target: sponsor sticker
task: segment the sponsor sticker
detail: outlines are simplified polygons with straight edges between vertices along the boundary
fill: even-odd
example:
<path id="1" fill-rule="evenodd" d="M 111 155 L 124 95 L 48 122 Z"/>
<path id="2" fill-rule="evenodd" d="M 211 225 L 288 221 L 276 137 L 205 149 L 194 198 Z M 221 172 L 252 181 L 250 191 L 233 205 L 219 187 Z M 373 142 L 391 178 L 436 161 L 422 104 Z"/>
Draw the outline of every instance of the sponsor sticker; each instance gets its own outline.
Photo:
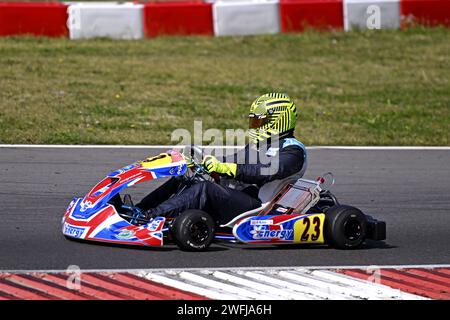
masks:
<path id="1" fill-rule="evenodd" d="M 250 224 L 254 226 L 257 225 L 271 225 L 273 224 L 273 220 L 269 219 L 267 220 L 252 220 L 251 219 Z"/>
<path id="2" fill-rule="evenodd" d="M 122 230 L 121 232 L 114 236 L 118 239 L 123 240 L 127 240 L 135 237 L 135 232 L 131 230 Z"/>
<path id="3" fill-rule="evenodd" d="M 68 236 L 76 238 L 81 238 L 84 233 L 85 229 L 86 228 L 75 227 L 65 223 L 63 233 Z"/>
<path id="4" fill-rule="evenodd" d="M 278 207 L 276 210 L 277 212 L 284 213 L 288 211 L 288 209 L 283 207 Z"/>
<path id="5" fill-rule="evenodd" d="M 283 225 L 262 225 L 256 226 L 250 232 L 255 240 L 273 240 L 271 239 L 280 240 L 291 240 L 293 233 L 293 229 L 283 229 Z"/>

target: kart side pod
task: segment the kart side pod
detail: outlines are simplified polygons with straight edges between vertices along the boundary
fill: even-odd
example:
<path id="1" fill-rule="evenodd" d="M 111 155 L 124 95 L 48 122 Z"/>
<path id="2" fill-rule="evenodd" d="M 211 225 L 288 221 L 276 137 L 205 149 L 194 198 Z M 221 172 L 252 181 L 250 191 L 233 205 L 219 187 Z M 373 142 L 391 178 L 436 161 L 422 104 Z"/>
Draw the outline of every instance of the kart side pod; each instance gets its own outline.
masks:
<path id="1" fill-rule="evenodd" d="M 320 198 L 320 181 L 312 181 L 304 179 L 299 179 L 293 184 L 289 184 L 279 192 L 269 204 L 261 211 L 259 215 L 242 220 L 233 227 L 233 235 L 240 241 L 246 243 L 324 243 L 324 237 L 323 233 L 325 221 L 325 217 L 324 213 L 307 214 L 308 210 L 316 204 Z"/>
<path id="2" fill-rule="evenodd" d="M 301 215 L 297 214 L 285 215 L 278 215 L 256 216 L 245 219 L 234 226 L 233 231 L 233 235 L 240 241 L 244 243 L 255 244 L 278 244 L 301 243 L 311 243 L 322 244 L 326 241 L 323 233 L 325 220 L 325 215 L 321 213 L 319 214 L 307 214 Z"/>

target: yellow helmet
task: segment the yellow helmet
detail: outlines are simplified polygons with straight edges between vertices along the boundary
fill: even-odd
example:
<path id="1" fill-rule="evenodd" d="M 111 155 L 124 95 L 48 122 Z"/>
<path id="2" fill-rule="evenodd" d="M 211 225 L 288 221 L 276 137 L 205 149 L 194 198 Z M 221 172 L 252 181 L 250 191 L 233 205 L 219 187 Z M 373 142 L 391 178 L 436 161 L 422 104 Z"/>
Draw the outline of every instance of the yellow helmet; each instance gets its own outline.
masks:
<path id="1" fill-rule="evenodd" d="M 296 105 L 287 94 L 279 93 L 269 93 L 261 96 L 254 101 L 250 107 L 249 118 L 249 136 L 252 142 L 256 143 L 264 140 L 270 138 L 271 135 L 282 135 L 294 129 L 296 124 L 297 114 Z"/>

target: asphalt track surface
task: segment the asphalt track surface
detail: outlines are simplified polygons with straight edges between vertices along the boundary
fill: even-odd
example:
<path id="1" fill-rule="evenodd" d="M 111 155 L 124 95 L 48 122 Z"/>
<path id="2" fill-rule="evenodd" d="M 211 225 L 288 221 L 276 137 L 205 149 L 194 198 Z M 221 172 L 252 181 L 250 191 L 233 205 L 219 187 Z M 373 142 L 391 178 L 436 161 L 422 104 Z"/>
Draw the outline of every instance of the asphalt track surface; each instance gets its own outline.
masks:
<path id="1" fill-rule="evenodd" d="M 173 245 L 161 248 L 146 249 L 84 243 L 66 240 L 61 233 L 60 219 L 73 196 L 83 196 L 110 171 L 150 155 L 159 153 L 162 149 L 16 148 L 0 148 L 0 270 L 63 270 L 72 264 L 84 269 L 173 268 L 200 267 L 319 266 L 438 264 L 450 264 L 450 150 L 361 150 L 315 149 L 309 151 L 309 165 L 305 178 L 313 178 L 327 171 L 332 171 L 336 178 L 336 185 L 331 189 L 341 202 L 359 207 L 363 211 L 387 222 L 387 240 L 383 242 L 368 242 L 359 250 L 343 251 L 325 247 L 297 246 L 250 246 L 231 244 L 214 244 L 208 252 L 196 253 L 183 252 Z M 137 199 L 156 185 L 148 182 L 131 193 Z"/>

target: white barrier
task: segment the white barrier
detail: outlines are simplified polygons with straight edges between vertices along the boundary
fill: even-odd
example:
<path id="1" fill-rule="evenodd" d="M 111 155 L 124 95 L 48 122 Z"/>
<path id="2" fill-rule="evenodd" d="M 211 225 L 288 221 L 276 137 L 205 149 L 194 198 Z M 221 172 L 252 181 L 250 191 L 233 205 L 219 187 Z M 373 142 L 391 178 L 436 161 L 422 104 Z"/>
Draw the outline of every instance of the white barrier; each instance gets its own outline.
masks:
<path id="1" fill-rule="evenodd" d="M 395 29 L 400 27 L 400 0 L 344 0 L 344 29 L 348 31 L 354 28 L 363 29 Z"/>
<path id="2" fill-rule="evenodd" d="M 266 1 L 217 1 L 213 5 L 214 32 L 216 36 L 243 35 L 274 34 L 280 32 L 279 0 L 268 0 Z"/>
<path id="3" fill-rule="evenodd" d="M 107 37 L 117 39 L 140 39 L 144 37 L 143 24 L 143 5 L 130 3 L 102 3 L 96 2 L 94 3 L 70 3 L 68 10 L 68 24 L 70 39 L 94 38 L 99 37 Z"/>

